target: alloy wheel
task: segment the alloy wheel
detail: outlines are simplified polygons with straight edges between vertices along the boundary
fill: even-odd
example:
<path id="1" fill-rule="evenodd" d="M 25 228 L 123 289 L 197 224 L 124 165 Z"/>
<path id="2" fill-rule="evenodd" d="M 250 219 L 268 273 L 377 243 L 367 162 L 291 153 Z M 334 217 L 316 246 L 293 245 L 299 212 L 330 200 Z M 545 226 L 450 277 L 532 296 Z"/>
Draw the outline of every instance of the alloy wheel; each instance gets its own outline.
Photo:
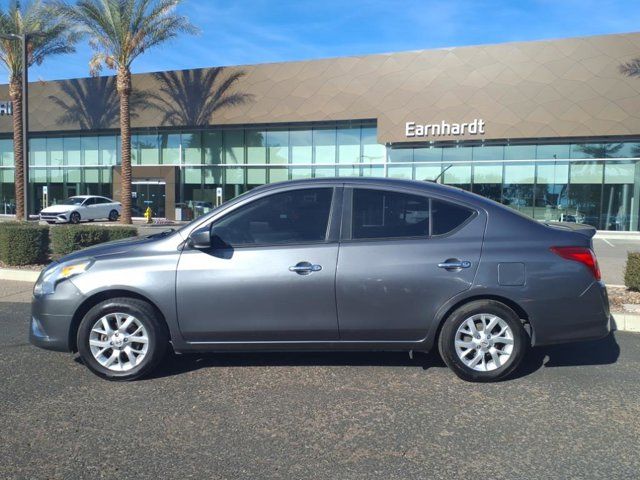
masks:
<path id="1" fill-rule="evenodd" d="M 455 350 L 458 357 L 467 367 L 477 371 L 485 372 L 495 370 L 506 364 L 513 354 L 514 348 L 514 335 L 506 321 L 493 314 L 481 313 L 472 316 L 463 321 L 456 331 L 455 340 Z"/>
<path id="2" fill-rule="evenodd" d="M 149 338 L 147 330 L 142 322 L 130 314 L 117 312 L 107 314 L 96 321 L 91 330 L 89 338 L 90 351 L 97 362 L 104 367 L 112 371 L 123 372 L 131 370 L 140 364 L 147 354 L 149 346 Z"/>

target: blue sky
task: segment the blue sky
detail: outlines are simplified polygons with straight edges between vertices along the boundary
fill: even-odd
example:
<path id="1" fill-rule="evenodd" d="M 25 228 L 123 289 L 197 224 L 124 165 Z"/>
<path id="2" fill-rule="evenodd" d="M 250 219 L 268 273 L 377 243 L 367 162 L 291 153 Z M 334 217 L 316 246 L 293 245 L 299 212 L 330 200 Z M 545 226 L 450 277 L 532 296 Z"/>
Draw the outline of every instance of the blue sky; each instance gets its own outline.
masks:
<path id="1" fill-rule="evenodd" d="M 509 0 L 321 0 L 185 0 L 179 9 L 201 28 L 201 35 L 182 37 L 137 59 L 133 67 L 134 72 L 271 62 L 493 43 L 636 31 L 640 30 L 640 0 L 541 0 L 531 1 Z M 31 78 L 44 80 L 87 76 L 90 50 L 86 44 L 80 44 L 76 54 L 53 58 L 30 71 Z"/>

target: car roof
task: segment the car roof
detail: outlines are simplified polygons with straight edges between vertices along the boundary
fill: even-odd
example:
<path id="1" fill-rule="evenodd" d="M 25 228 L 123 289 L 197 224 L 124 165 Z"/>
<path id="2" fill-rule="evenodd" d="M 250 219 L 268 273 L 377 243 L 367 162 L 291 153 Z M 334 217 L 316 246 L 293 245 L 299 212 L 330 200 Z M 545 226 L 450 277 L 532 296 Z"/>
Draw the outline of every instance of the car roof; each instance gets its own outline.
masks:
<path id="1" fill-rule="evenodd" d="M 347 183 L 352 185 L 373 186 L 377 186 L 393 188 L 410 188 L 423 190 L 426 193 L 438 194 L 449 198 L 453 200 L 459 200 L 480 206 L 488 210 L 493 210 L 497 209 L 512 214 L 518 214 L 517 212 L 508 207 L 490 199 L 457 187 L 442 184 L 427 180 L 414 180 L 380 177 L 329 177 L 325 178 L 303 179 L 285 181 L 262 185 L 254 188 L 249 192 L 256 193 L 285 188 L 289 186 L 322 185 L 332 184 L 339 185 Z"/>
<path id="2" fill-rule="evenodd" d="M 474 199 L 480 199 L 485 198 L 480 196 L 459 188 L 425 180 L 425 181 L 377 177 L 328 177 L 322 178 L 292 180 L 267 184 L 256 187 L 250 191 L 256 192 L 285 187 L 289 186 L 323 184 L 335 184 L 337 185 L 347 183 L 357 185 L 376 185 L 390 187 L 419 189 L 435 193 L 465 197 L 471 197 Z"/>

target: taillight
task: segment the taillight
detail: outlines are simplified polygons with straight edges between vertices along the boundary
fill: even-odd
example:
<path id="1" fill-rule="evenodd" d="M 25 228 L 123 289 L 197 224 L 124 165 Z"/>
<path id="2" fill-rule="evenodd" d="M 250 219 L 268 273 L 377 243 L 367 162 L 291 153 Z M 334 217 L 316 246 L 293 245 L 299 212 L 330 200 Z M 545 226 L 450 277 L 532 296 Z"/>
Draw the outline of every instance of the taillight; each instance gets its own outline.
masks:
<path id="1" fill-rule="evenodd" d="M 596 280 L 601 280 L 601 274 L 595 254 L 590 248 L 582 247 L 551 247 L 551 251 L 563 258 L 570 260 L 579 262 L 585 265 L 591 272 Z"/>

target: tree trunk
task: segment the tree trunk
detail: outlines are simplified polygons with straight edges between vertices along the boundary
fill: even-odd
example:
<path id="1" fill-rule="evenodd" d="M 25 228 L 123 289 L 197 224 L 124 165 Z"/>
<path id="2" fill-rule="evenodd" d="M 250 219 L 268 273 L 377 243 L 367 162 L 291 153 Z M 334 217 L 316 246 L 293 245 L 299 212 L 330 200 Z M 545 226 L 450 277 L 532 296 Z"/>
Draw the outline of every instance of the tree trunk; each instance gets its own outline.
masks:
<path id="1" fill-rule="evenodd" d="M 119 67 L 117 75 L 117 91 L 119 95 L 120 103 L 120 121 L 121 143 L 121 202 L 122 206 L 121 219 L 121 223 L 126 224 L 131 224 L 132 203 L 131 186 L 132 175 L 131 158 L 131 145 L 130 114 L 129 103 L 131 91 L 131 74 L 128 68 L 124 67 Z"/>
<path id="2" fill-rule="evenodd" d="M 12 76 L 10 80 L 9 89 L 9 95 L 12 102 L 13 114 L 13 142 L 15 171 L 14 175 L 15 187 L 16 219 L 21 220 L 26 219 L 24 208 L 24 169 L 28 162 L 24 161 L 23 142 L 22 102 L 22 83 L 19 76 Z"/>

